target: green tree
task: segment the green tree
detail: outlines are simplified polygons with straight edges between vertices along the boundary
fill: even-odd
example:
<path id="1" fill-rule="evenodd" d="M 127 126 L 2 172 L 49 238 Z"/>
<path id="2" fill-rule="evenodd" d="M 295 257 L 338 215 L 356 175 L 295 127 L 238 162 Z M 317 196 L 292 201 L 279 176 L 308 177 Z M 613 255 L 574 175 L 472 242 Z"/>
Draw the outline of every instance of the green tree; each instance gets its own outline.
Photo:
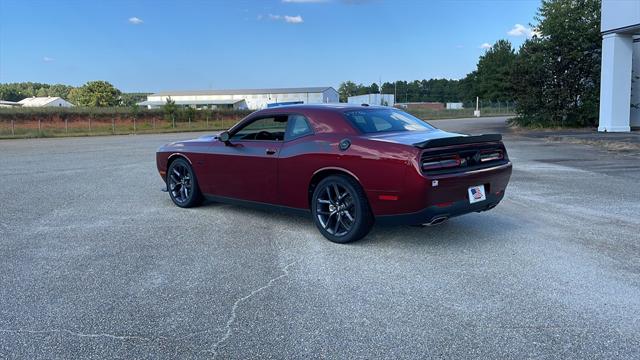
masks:
<path id="1" fill-rule="evenodd" d="M 174 100 L 171 99 L 171 97 L 167 97 L 165 104 L 163 106 L 163 111 L 165 115 L 165 119 L 173 121 L 172 122 L 174 127 L 175 127 L 175 117 L 178 110 L 178 108 Z"/>
<path id="2" fill-rule="evenodd" d="M 131 106 L 140 102 L 145 101 L 149 93 L 122 93 L 120 96 L 120 106 L 124 106 L 126 107 Z"/>
<path id="3" fill-rule="evenodd" d="M 94 107 L 102 107 L 117 106 L 119 103 L 119 97 L 121 92 L 108 82 L 104 81 L 91 81 L 69 94 L 71 99 L 76 105 Z"/>
<path id="4" fill-rule="evenodd" d="M 351 81 L 347 81 L 342 83 L 341 83 L 338 90 L 340 103 L 341 102 L 347 102 L 349 96 L 354 96 L 356 95 L 358 91 L 358 87 L 356 84 Z"/>
<path id="5" fill-rule="evenodd" d="M 48 92 L 49 96 L 56 97 L 60 97 L 66 99 L 68 99 L 69 93 L 73 87 L 71 86 L 60 84 L 54 84 L 49 87 Z"/>
<path id="6" fill-rule="evenodd" d="M 11 87 L 6 84 L 0 84 L 0 100 L 12 101 L 16 102 L 25 98 L 26 97 L 21 95 L 18 89 Z"/>
<path id="7" fill-rule="evenodd" d="M 59 84 L 52 85 L 40 83 L 26 82 L 21 83 L 12 83 L 0 84 L 0 100 L 18 101 L 28 97 L 37 96 L 46 96 L 61 97 L 65 99 L 69 99 L 69 91 L 74 88 L 71 86 Z"/>
<path id="8" fill-rule="evenodd" d="M 189 122 L 190 125 L 191 123 L 191 122 L 195 121 L 196 113 L 197 115 L 197 110 L 194 108 L 190 106 L 187 106 L 184 110 L 184 112 L 185 120 Z"/>
<path id="9" fill-rule="evenodd" d="M 74 88 L 69 91 L 67 99 L 72 103 L 77 106 L 81 106 L 81 97 L 83 96 L 81 88 Z"/>
<path id="10" fill-rule="evenodd" d="M 511 70 L 516 57 L 515 52 L 511 44 L 508 40 L 499 40 L 481 56 L 478 62 L 476 73 L 474 74 L 475 78 L 474 90 L 480 98 L 492 101 L 498 101 L 513 100 L 514 96 L 511 80 Z"/>
<path id="11" fill-rule="evenodd" d="M 547 72 L 544 66 L 544 54 L 542 41 L 538 38 L 525 42 L 520 49 L 512 70 L 512 78 L 511 82 L 514 88 L 514 92 L 516 104 L 516 111 L 520 115 L 517 121 L 522 125 L 535 126 L 551 125 L 545 118 L 545 109 L 548 100 L 545 99 L 545 87 Z"/>
<path id="12" fill-rule="evenodd" d="M 512 77 L 517 102 L 516 111 L 519 116 L 514 120 L 522 125 L 563 126 L 596 126 L 598 118 L 601 51 L 600 18 L 601 0 L 543 0 L 535 20 L 539 21 L 536 28 L 539 35 L 524 44 L 518 56 Z"/>

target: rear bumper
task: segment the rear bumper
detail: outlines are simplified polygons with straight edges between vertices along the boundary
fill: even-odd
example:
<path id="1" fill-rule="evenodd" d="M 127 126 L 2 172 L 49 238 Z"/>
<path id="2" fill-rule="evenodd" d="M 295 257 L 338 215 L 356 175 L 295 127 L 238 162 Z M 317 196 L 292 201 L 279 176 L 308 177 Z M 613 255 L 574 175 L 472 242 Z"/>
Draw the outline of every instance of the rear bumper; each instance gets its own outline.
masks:
<path id="1" fill-rule="evenodd" d="M 502 200 L 512 172 L 512 165 L 510 162 L 506 164 L 474 171 L 425 177 L 409 182 L 409 187 L 401 197 L 405 199 L 404 206 L 405 211 L 398 211 L 383 213 L 376 213 L 376 221 L 381 224 L 422 224 L 429 223 L 438 218 L 450 218 L 469 213 L 485 211 L 493 208 Z M 486 193 L 486 200 L 472 204 L 468 201 L 468 190 L 470 186 L 484 185 Z"/>
<path id="2" fill-rule="evenodd" d="M 470 204 L 468 200 L 462 200 L 445 207 L 435 206 L 430 206 L 420 211 L 412 213 L 376 216 L 376 223 L 383 225 L 416 225 L 429 223 L 438 218 L 450 218 L 474 212 L 480 212 L 489 210 L 495 207 L 504 198 L 504 190 L 500 195 L 492 194 L 486 194 L 486 200 L 474 204 Z"/>

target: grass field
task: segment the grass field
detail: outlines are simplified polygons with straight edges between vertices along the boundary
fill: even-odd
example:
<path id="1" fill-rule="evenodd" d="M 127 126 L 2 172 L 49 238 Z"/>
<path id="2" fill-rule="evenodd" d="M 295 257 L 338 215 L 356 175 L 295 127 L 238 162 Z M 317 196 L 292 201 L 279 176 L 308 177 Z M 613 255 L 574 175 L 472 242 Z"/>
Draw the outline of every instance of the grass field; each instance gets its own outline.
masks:
<path id="1" fill-rule="evenodd" d="M 92 120 L 87 119 L 81 120 L 54 121 L 50 120 L 43 121 L 33 120 L 0 120 L 0 138 L 24 138 L 47 137 L 82 136 L 105 135 L 118 135 L 174 132 L 216 130 L 227 129 L 241 119 L 237 118 L 190 121 L 180 121 L 174 122 L 160 118 L 156 119 L 132 120 L 134 119 Z"/>

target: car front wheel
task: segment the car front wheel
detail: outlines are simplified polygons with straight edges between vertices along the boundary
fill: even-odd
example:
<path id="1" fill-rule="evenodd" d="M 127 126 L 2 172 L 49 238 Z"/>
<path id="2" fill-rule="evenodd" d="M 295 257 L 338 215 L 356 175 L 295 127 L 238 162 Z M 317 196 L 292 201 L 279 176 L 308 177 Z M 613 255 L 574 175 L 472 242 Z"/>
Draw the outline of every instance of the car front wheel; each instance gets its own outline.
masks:
<path id="1" fill-rule="evenodd" d="M 333 175 L 322 180 L 315 188 L 312 199 L 312 214 L 317 227 L 328 240 L 338 243 L 346 243 L 358 240 L 367 235 L 373 224 L 373 217 L 366 197 L 360 185 L 352 178 L 341 175 Z"/>
<path id="2" fill-rule="evenodd" d="M 202 201 L 202 197 L 195 174 L 189 162 L 182 158 L 178 158 L 170 164 L 167 174 L 167 189 L 174 204 L 180 207 L 187 208 L 200 205 Z"/>

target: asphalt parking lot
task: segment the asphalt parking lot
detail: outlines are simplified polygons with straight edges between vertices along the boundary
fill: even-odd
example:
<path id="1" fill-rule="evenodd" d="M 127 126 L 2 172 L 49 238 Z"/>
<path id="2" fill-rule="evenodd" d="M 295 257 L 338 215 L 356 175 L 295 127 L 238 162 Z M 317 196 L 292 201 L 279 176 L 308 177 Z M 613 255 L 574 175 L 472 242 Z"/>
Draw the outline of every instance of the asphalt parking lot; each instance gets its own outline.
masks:
<path id="1" fill-rule="evenodd" d="M 459 217 L 437 227 L 376 227 L 366 239 L 349 245 L 333 244 L 323 238 L 307 218 L 211 203 L 197 209 L 177 209 L 160 189 L 162 184 L 155 168 L 154 152 L 161 144 L 199 134 L 178 134 L 0 141 L 0 358 L 266 358 L 577 358 L 638 358 L 640 347 L 640 154 L 615 153 L 584 145 L 572 145 L 512 135 L 504 137 L 515 169 L 504 201 L 492 211 Z M 505 130 L 503 118 L 433 121 L 435 125 L 448 130 L 479 133 Z"/>

